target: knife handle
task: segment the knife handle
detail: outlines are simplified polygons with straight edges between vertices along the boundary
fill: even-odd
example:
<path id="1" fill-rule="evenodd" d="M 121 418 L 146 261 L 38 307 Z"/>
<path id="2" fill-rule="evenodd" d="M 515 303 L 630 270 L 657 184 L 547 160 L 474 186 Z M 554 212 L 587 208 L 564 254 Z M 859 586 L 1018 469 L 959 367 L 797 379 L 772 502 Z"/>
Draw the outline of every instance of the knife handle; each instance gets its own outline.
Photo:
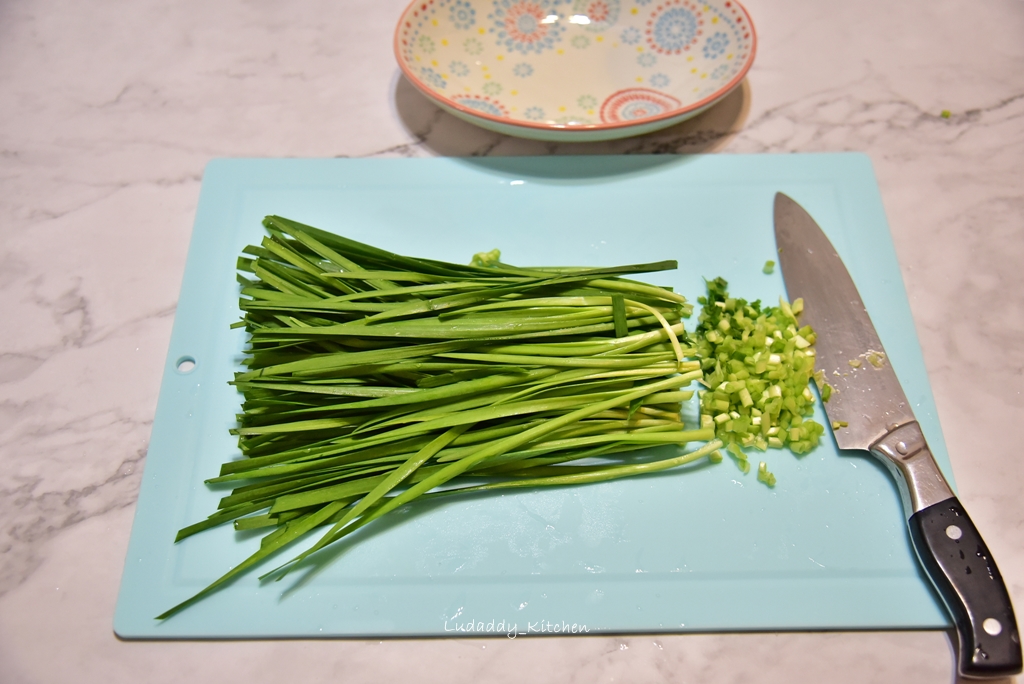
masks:
<path id="1" fill-rule="evenodd" d="M 1010 597 L 994 560 L 976 528 L 955 496 L 913 513 L 908 522 L 911 536 L 917 555 L 954 619 L 959 643 L 958 665 L 961 676 L 976 678 L 1004 677 L 1020 673 L 1022 669 L 1022 655 L 1019 635 Z"/>

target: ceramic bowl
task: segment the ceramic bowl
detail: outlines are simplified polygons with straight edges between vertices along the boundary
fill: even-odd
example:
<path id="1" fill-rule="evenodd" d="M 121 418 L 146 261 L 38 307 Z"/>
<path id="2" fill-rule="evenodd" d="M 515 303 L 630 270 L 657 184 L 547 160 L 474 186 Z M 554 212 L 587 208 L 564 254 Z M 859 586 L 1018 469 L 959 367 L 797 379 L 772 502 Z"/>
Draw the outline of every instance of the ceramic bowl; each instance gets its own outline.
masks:
<path id="1" fill-rule="evenodd" d="M 489 130 L 520 137 L 558 141 L 593 141 L 626 137 L 654 131 L 693 117 L 719 100 L 740 83 L 753 62 L 757 37 L 746 9 L 733 0 L 420 0 L 407 7 L 395 31 L 394 50 L 403 73 L 417 88 L 451 114 Z"/>

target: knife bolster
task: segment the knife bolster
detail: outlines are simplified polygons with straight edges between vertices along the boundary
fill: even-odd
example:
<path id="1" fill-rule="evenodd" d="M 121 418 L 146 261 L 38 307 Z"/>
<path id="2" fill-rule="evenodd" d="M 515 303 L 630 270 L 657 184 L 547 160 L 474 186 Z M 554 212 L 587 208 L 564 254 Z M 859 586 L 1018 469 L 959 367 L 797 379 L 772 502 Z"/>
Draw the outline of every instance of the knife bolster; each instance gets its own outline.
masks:
<path id="1" fill-rule="evenodd" d="M 870 446 L 870 451 L 886 465 L 896 480 L 900 490 L 906 515 L 908 519 L 915 513 L 954 496 L 930 451 L 922 431 L 917 421 L 911 421 L 892 429 Z"/>

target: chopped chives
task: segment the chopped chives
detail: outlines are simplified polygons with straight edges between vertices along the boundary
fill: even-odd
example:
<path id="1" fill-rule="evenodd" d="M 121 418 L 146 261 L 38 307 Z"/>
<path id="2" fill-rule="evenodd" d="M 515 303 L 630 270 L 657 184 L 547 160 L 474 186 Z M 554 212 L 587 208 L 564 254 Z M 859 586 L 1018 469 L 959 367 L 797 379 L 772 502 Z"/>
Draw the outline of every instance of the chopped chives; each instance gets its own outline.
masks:
<path id="1" fill-rule="evenodd" d="M 774 487 L 776 483 L 776 476 L 767 470 L 767 464 L 763 461 L 761 461 L 758 468 L 757 479 L 769 487 Z"/>
<path id="2" fill-rule="evenodd" d="M 824 429 L 818 422 L 805 418 L 813 412 L 814 398 L 807 385 L 811 379 L 821 380 L 822 374 L 815 375 L 813 347 L 815 333 L 807 326 L 800 327 L 797 317 L 803 306 L 801 299 L 790 304 L 782 299 L 778 307 L 763 307 L 760 301 L 749 302 L 729 295 L 727 282 L 720 278 L 706 283 L 707 294 L 697 300 L 702 304 L 695 344 L 695 355 L 700 361 L 704 375 L 702 382 L 708 390 L 701 393 L 701 421 L 713 421 L 718 427 L 717 436 L 739 461 L 743 447 L 759 450 L 787 447 L 797 454 L 805 453 L 815 446 Z M 821 390 L 824 401 L 830 390 Z"/>

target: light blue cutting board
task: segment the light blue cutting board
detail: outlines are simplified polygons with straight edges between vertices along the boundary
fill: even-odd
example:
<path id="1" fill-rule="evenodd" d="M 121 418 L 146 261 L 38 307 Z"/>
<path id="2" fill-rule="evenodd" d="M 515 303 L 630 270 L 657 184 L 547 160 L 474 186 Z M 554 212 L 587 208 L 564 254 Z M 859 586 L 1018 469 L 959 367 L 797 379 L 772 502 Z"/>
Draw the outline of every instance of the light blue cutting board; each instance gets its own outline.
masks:
<path id="1" fill-rule="evenodd" d="M 680 270 L 648 276 L 655 283 L 673 286 L 694 301 L 703 293 L 703 278 L 726 277 L 735 295 L 774 303 L 784 291 L 781 274 L 762 275 L 762 264 L 773 257 L 772 202 L 776 190 L 792 196 L 817 219 L 848 265 L 947 479 L 950 466 L 870 159 L 857 153 L 814 155 L 561 157 L 482 159 L 308 160 L 215 160 L 206 169 L 115 617 L 115 631 L 128 638 L 462 635 L 470 628 L 485 633 L 620 632 L 947 627 L 948 619 L 914 561 L 895 485 L 885 470 L 865 453 L 838 453 L 830 437 L 807 457 L 773 450 L 764 457 L 779 480 L 774 490 L 741 473 L 732 462 L 605 484 L 458 499 L 412 507 L 355 535 L 320 572 L 261 585 L 254 572 L 162 624 L 152 617 L 193 594 L 258 548 L 259 537 L 220 527 L 173 545 L 175 531 L 212 513 L 222 492 L 203 485 L 225 459 L 238 457 L 230 429 L 240 398 L 227 383 L 239 361 L 245 333 L 227 327 L 238 318 L 234 260 L 244 246 L 262 239 L 261 217 L 280 214 L 400 253 L 467 263 L 473 253 L 499 247 L 506 262 L 524 265 L 611 265 L 677 258 Z M 188 356 L 197 362 L 191 373 L 179 373 L 176 362 Z"/>

